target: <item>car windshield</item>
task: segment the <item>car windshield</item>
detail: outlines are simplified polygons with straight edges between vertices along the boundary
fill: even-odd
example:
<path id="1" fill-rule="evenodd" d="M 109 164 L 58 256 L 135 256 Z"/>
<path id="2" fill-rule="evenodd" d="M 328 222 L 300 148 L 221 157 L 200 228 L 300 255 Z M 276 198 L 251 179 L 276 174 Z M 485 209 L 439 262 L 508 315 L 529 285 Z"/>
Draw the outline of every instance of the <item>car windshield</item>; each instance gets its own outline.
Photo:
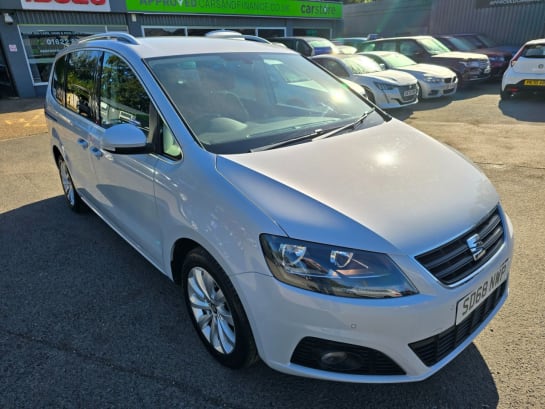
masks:
<path id="1" fill-rule="evenodd" d="M 423 47 L 424 47 L 427 52 L 433 55 L 447 52 L 451 52 L 450 51 L 447 47 L 437 40 L 433 38 L 424 38 L 419 40 L 419 44 Z"/>
<path id="2" fill-rule="evenodd" d="M 498 46 L 496 42 L 484 35 L 482 35 L 480 34 L 475 36 L 481 41 L 484 46 L 484 47 L 481 48 L 492 48 Z"/>
<path id="3" fill-rule="evenodd" d="M 360 55 L 355 55 L 343 59 L 343 61 L 353 74 L 359 75 L 362 74 L 367 74 L 384 70 L 377 62 L 367 57 Z"/>
<path id="4" fill-rule="evenodd" d="M 313 39 L 315 40 L 310 40 L 308 41 L 311 46 L 316 48 L 317 47 L 331 47 L 335 45 L 327 39 Z"/>
<path id="5" fill-rule="evenodd" d="M 468 39 L 459 37 L 449 37 L 448 39 L 453 45 L 457 51 L 471 51 L 475 49 L 476 48 L 474 44 Z"/>
<path id="6" fill-rule="evenodd" d="M 346 85 L 298 54 L 268 53 L 222 53 L 176 56 L 150 59 L 147 64 L 169 98 L 200 144 L 206 149 L 215 153 L 230 154 L 254 151 L 261 147 L 319 134 L 345 125 L 355 120 L 372 108 Z M 381 123 L 383 118 L 374 113 L 365 122 L 366 127 Z"/>
<path id="7" fill-rule="evenodd" d="M 381 56 L 385 62 L 387 66 L 394 69 L 413 65 L 418 64 L 414 60 L 402 54 L 398 53 L 392 53 Z"/>

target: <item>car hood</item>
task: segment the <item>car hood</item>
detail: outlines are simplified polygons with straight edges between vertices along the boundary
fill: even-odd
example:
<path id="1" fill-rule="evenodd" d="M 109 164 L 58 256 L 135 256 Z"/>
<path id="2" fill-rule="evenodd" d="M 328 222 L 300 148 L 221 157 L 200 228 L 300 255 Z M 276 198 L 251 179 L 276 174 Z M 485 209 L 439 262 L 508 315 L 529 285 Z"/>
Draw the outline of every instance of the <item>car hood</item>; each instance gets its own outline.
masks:
<path id="1" fill-rule="evenodd" d="M 433 75 L 439 77 L 452 77 L 456 75 L 453 71 L 445 67 L 440 66 L 431 64 L 416 64 L 397 68 L 395 69 L 410 73 L 412 75 L 417 75 L 421 76 L 425 74 Z"/>
<path id="2" fill-rule="evenodd" d="M 355 74 L 353 78 L 354 81 L 359 82 L 358 79 L 366 78 L 370 78 L 375 80 L 379 80 L 385 82 L 395 85 L 407 85 L 415 83 L 415 78 L 411 75 L 405 72 L 394 70 L 386 70 L 382 71 L 379 71 L 367 74 Z"/>
<path id="3" fill-rule="evenodd" d="M 488 57 L 484 54 L 469 52 L 465 52 L 454 51 L 450 52 L 447 52 L 439 54 L 433 55 L 432 58 L 443 59 L 459 59 L 463 60 L 476 59 L 488 59 Z"/>
<path id="4" fill-rule="evenodd" d="M 260 152 L 217 157 L 217 171 L 268 216 L 289 236 L 294 238 L 386 253 L 416 255 L 449 241 L 475 224 L 498 204 L 498 195 L 485 175 L 459 153 L 393 118 L 385 124 L 317 141 Z"/>

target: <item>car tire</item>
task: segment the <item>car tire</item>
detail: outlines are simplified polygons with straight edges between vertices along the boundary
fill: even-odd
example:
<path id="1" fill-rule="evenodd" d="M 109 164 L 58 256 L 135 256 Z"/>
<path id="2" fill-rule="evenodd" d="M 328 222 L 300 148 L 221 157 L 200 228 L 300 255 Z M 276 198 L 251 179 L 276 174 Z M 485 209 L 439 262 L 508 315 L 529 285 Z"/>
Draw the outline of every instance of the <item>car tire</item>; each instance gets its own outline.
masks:
<path id="1" fill-rule="evenodd" d="M 512 93 L 508 91 L 502 91 L 504 90 L 500 91 L 500 96 L 501 100 L 507 100 L 511 98 L 512 94 Z"/>
<path id="2" fill-rule="evenodd" d="M 242 305 L 233 285 L 222 268 L 212 256 L 202 248 L 199 247 L 189 252 L 182 266 L 182 287 L 185 303 L 192 322 L 201 340 L 214 358 L 223 365 L 235 369 L 243 368 L 253 365 L 258 359 L 257 350 L 250 326 Z"/>
<path id="3" fill-rule="evenodd" d="M 63 157 L 59 155 L 57 161 L 57 165 L 65 199 L 68 206 L 71 210 L 78 213 L 84 210 L 85 205 L 82 200 L 75 187 L 67 165 Z"/>

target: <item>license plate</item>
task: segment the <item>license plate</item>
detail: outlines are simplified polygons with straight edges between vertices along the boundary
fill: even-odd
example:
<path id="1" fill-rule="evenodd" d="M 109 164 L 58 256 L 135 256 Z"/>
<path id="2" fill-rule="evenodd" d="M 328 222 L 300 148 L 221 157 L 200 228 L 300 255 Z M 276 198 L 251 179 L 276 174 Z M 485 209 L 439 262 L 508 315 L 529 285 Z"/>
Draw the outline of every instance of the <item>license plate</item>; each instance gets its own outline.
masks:
<path id="1" fill-rule="evenodd" d="M 417 90 L 415 89 L 410 90 L 404 91 L 403 95 L 406 97 L 415 95 L 417 94 Z"/>
<path id="2" fill-rule="evenodd" d="M 477 288 L 460 300 L 458 301 L 457 305 L 456 324 L 458 324 L 470 315 L 487 297 L 490 294 L 506 280 L 508 276 L 507 265 L 509 260 L 506 260 L 498 270 L 497 270 L 485 281 Z"/>
<path id="3" fill-rule="evenodd" d="M 529 86 L 545 86 L 545 80 L 525 80 L 524 83 L 524 85 Z"/>

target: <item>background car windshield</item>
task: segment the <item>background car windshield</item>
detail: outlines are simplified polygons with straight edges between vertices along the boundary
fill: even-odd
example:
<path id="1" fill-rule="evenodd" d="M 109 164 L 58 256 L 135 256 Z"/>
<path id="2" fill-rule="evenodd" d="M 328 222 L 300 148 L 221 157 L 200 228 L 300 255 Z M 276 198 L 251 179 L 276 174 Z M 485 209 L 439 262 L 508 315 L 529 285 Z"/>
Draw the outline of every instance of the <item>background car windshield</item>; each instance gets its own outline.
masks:
<path id="1" fill-rule="evenodd" d="M 314 47 L 333 47 L 334 45 L 333 43 L 326 39 L 316 39 L 314 40 L 310 40 L 308 41 L 311 46 Z"/>
<path id="2" fill-rule="evenodd" d="M 299 55 L 270 53 L 225 53 L 213 54 L 188 55 L 148 60 L 148 65 L 177 110 L 196 138 L 206 150 L 216 153 L 241 153 L 272 144 L 336 128 L 354 120 L 370 109 L 368 104 L 342 83 Z M 365 125 L 381 122 L 380 117 L 372 115 Z"/>
<path id="3" fill-rule="evenodd" d="M 440 42 L 437 40 L 433 38 L 425 38 L 420 40 L 420 44 L 426 49 L 426 51 L 433 55 L 448 52 L 450 52 L 450 50 Z"/>
<path id="4" fill-rule="evenodd" d="M 409 66 L 417 64 L 415 61 L 408 57 L 402 54 L 398 53 L 390 53 L 392 54 L 387 54 L 382 57 L 388 66 L 392 68 L 397 68 Z"/>
<path id="5" fill-rule="evenodd" d="M 474 43 L 473 45 L 470 40 L 464 38 L 454 37 L 450 37 L 449 40 L 454 46 L 458 51 L 471 51 L 475 49 Z"/>
<path id="6" fill-rule="evenodd" d="M 350 56 L 352 57 L 342 59 L 346 66 L 351 70 L 353 74 L 366 74 L 381 71 L 383 70 L 377 62 L 367 57 L 363 56 Z"/>

